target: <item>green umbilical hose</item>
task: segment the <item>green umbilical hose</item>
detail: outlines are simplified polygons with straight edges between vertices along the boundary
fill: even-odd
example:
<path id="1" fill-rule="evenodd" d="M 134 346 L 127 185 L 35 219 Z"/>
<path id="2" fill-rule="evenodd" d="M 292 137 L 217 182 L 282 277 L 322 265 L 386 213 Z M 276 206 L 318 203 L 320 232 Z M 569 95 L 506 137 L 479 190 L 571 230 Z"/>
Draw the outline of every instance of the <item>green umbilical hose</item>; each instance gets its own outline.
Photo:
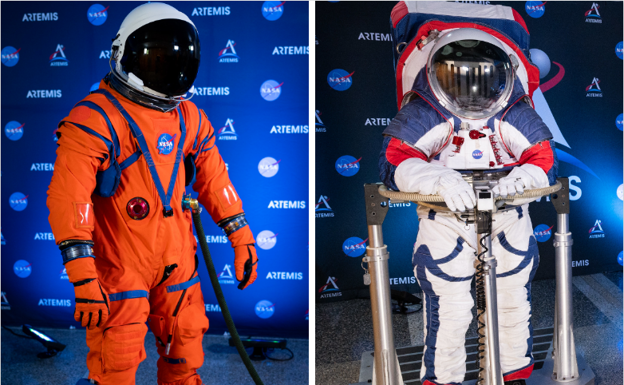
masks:
<path id="1" fill-rule="evenodd" d="M 243 345 L 235 326 L 228 308 L 221 288 L 218 279 L 207 243 L 205 234 L 200 217 L 199 210 L 193 209 L 192 211 L 193 219 L 200 245 L 211 281 L 212 286 L 216 296 L 228 329 L 233 339 L 239 354 L 249 373 L 256 385 L 264 385 L 255 369 Z"/>

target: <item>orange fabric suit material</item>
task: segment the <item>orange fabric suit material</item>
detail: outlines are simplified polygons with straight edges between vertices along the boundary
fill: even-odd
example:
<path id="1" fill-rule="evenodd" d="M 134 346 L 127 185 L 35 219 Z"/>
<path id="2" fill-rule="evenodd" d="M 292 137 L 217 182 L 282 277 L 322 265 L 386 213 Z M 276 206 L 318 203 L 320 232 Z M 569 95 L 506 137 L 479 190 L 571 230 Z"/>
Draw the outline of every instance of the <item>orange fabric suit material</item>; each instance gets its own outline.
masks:
<path id="1" fill-rule="evenodd" d="M 202 335 L 209 328 L 196 269 L 196 242 L 193 236 L 191 213 L 182 209 L 185 180 L 184 161 L 180 162 L 170 203 L 173 217 L 163 217 L 163 206 L 144 155 L 122 171 L 119 186 L 112 197 L 104 198 L 93 193 L 96 186 L 96 173 L 108 169 L 111 162 L 106 140 L 115 145 L 105 117 L 93 108 L 82 105 L 74 108 L 60 124 L 56 164 L 48 194 L 49 220 L 57 243 L 70 239 L 93 240 L 97 274 L 103 287 L 110 295 L 111 316 L 99 329 L 87 330 L 87 343 L 90 349 L 87 359 L 90 376 L 101 384 L 133 384 L 137 366 L 145 357 L 143 345 L 147 319 L 155 334 L 160 358 L 158 362 L 158 380 L 160 384 L 201 384 L 194 370 L 203 364 Z M 242 203 L 231 183 L 224 163 L 215 145 L 214 131 L 205 114 L 190 102 L 182 102 L 178 109 L 164 113 L 141 106 L 126 99 L 102 81 L 99 87 L 110 92 L 139 126 L 145 139 L 164 190 L 168 190 L 178 145 L 181 138 L 179 110 L 184 118 L 186 133 L 183 150 L 185 156 L 195 156 L 196 178 L 193 189 L 199 193 L 198 199 L 215 222 L 242 212 Z M 100 94 L 91 94 L 82 100 L 100 107 L 114 128 L 119 141 L 119 154 L 116 158 L 120 164 L 140 148 L 122 115 L 106 97 Z M 127 202 L 136 197 L 142 198 L 149 204 L 149 213 L 141 220 L 131 219 L 126 208 Z M 159 138 L 164 132 L 173 138 L 173 152 L 160 155 L 157 146 Z M 178 265 L 167 278 L 164 267 L 174 264 Z M 169 341 L 171 347 L 168 355 L 165 347 Z M 249 243 L 254 243 L 253 237 L 249 235 Z"/>

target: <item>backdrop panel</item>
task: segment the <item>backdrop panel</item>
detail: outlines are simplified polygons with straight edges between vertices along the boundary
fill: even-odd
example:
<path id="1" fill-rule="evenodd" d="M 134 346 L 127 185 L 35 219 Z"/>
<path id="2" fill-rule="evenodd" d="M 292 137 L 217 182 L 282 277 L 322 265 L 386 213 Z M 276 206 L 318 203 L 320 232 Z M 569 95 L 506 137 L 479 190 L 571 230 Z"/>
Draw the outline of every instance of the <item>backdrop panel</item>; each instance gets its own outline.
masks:
<path id="1" fill-rule="evenodd" d="M 171 4 L 189 16 L 199 31 L 202 52 L 200 69 L 192 101 L 205 110 L 217 133 L 217 145 L 229 169 L 230 177 L 243 200 L 249 223 L 256 237 L 259 260 L 258 280 L 244 292 L 237 289 L 233 268 L 233 251 L 227 239 L 206 213 L 201 216 L 226 299 L 241 334 L 308 337 L 308 115 L 308 3 L 268 1 L 264 2 L 176 2 Z M 3 172 L 2 183 L 2 314 L 4 323 L 64 327 L 79 325 L 73 321 L 74 296 L 72 286 L 68 281 L 47 218 L 46 193 L 54 167 L 56 125 L 109 71 L 110 47 L 123 18 L 141 2 L 2 2 L 2 154 Z M 209 333 L 223 333 L 225 326 L 203 262 L 201 257 L 199 270 L 210 323 Z"/>
<path id="2" fill-rule="evenodd" d="M 508 2 L 472 1 L 468 3 L 508 5 L 517 10 L 525 20 L 531 35 L 531 47 L 544 51 L 551 68 L 534 97 L 536 109 L 554 134 L 560 163 L 559 175 L 569 177 L 572 203 L 571 225 L 574 241 L 572 269 L 574 275 L 622 270 L 622 145 L 622 42 L 623 26 L 621 2 Z M 319 302 L 349 299 L 369 292 L 363 283 L 360 263 L 368 240 L 364 206 L 363 183 L 379 182 L 377 164 L 382 142 L 381 134 L 397 112 L 396 90 L 392 54 L 396 42 L 391 41 L 389 17 L 395 2 L 317 2 L 316 7 L 316 200 L 316 294 Z M 414 292 L 420 291 L 412 272 L 412 248 L 419 228 L 414 203 L 392 205 L 384 223 L 384 240 L 390 251 L 390 288 Z M 547 198 L 529 206 L 541 257 L 536 279 L 554 278 L 553 226 L 556 222 L 556 213 Z M 339 86 L 331 86 L 331 79 L 338 77 L 345 79 Z"/>

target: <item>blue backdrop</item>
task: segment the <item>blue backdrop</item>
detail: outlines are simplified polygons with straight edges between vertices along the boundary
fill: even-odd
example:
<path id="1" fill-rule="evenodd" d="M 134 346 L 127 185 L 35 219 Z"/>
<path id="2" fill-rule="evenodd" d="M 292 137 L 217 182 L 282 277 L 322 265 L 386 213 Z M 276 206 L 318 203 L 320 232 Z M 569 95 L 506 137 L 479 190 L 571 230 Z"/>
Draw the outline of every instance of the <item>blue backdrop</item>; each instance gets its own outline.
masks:
<path id="1" fill-rule="evenodd" d="M 536 110 L 553 133 L 560 163 L 559 174 L 570 178 L 571 200 L 570 222 L 574 241 L 572 267 L 574 275 L 621 270 L 623 233 L 622 176 L 623 31 L 622 2 L 529 2 L 463 1 L 463 3 L 505 5 L 512 7 L 524 18 L 530 33 L 530 47 L 542 50 L 551 68 L 533 97 Z M 393 51 L 397 42 L 391 42 L 389 18 L 395 2 L 316 2 L 316 203 L 316 294 L 319 301 L 332 301 L 368 295 L 368 287 L 363 284 L 361 262 L 368 241 L 362 184 L 379 182 L 378 161 L 383 131 L 397 113 Z M 412 271 L 412 251 L 418 228 L 414 203 L 392 204 L 384 224 L 384 239 L 390 253 L 390 282 L 392 289 L 420 292 Z M 553 278 L 555 273 L 553 238 L 557 216 L 551 203 L 543 198 L 529 207 L 541 258 L 536 279 Z M 329 80 L 338 77 L 349 79 L 336 87 Z"/>
<path id="2" fill-rule="evenodd" d="M 233 269 L 233 251 L 227 239 L 206 213 L 202 215 L 207 238 L 230 310 L 241 334 L 308 337 L 308 323 L 308 7 L 307 3 L 269 1 L 265 2 L 176 2 L 170 4 L 189 16 L 199 31 L 201 46 L 201 64 L 192 101 L 205 110 L 217 133 L 217 145 L 229 169 L 230 177 L 243 200 L 250 226 L 256 236 L 259 261 L 258 280 L 244 292 L 237 289 Z M 3 2 L 1 6 L 2 102 L 2 228 L 2 323 L 62 327 L 80 326 L 73 319 L 74 297 L 47 219 L 46 193 L 54 167 L 57 123 L 109 72 L 110 45 L 123 19 L 139 2 Z M 210 324 L 209 333 L 222 333 L 226 328 L 201 257 L 200 275 Z"/>

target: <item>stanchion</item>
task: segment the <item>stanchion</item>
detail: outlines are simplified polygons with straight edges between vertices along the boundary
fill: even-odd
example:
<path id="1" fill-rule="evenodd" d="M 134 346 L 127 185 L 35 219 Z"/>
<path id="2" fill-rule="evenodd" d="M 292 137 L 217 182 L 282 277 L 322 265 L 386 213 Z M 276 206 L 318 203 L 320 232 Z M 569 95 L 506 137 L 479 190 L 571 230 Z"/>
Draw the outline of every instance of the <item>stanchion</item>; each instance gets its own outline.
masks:
<path id="1" fill-rule="evenodd" d="M 369 241 L 369 245 L 366 250 L 366 257 L 362 260 L 369 265 L 364 277 L 364 282 L 370 286 L 370 292 L 375 346 L 372 385 L 403 385 L 400 369 L 394 344 L 392 322 L 391 302 L 388 267 L 389 254 L 387 250 L 387 246 L 383 244 L 382 225 L 389 208 L 387 199 L 379 194 L 379 184 L 365 184 L 365 195 Z"/>
<path id="2" fill-rule="evenodd" d="M 558 382 L 567 382 L 576 380 L 579 376 L 574 340 L 573 327 L 572 284 L 572 235 L 569 229 L 569 215 L 570 211 L 569 198 L 569 182 L 567 178 L 558 179 L 562 184 L 562 189 L 554 195 L 552 201 L 557 213 L 557 229 L 554 237 L 556 278 L 556 289 L 554 335 L 553 340 L 553 357 L 554 361 L 553 378 Z"/>

